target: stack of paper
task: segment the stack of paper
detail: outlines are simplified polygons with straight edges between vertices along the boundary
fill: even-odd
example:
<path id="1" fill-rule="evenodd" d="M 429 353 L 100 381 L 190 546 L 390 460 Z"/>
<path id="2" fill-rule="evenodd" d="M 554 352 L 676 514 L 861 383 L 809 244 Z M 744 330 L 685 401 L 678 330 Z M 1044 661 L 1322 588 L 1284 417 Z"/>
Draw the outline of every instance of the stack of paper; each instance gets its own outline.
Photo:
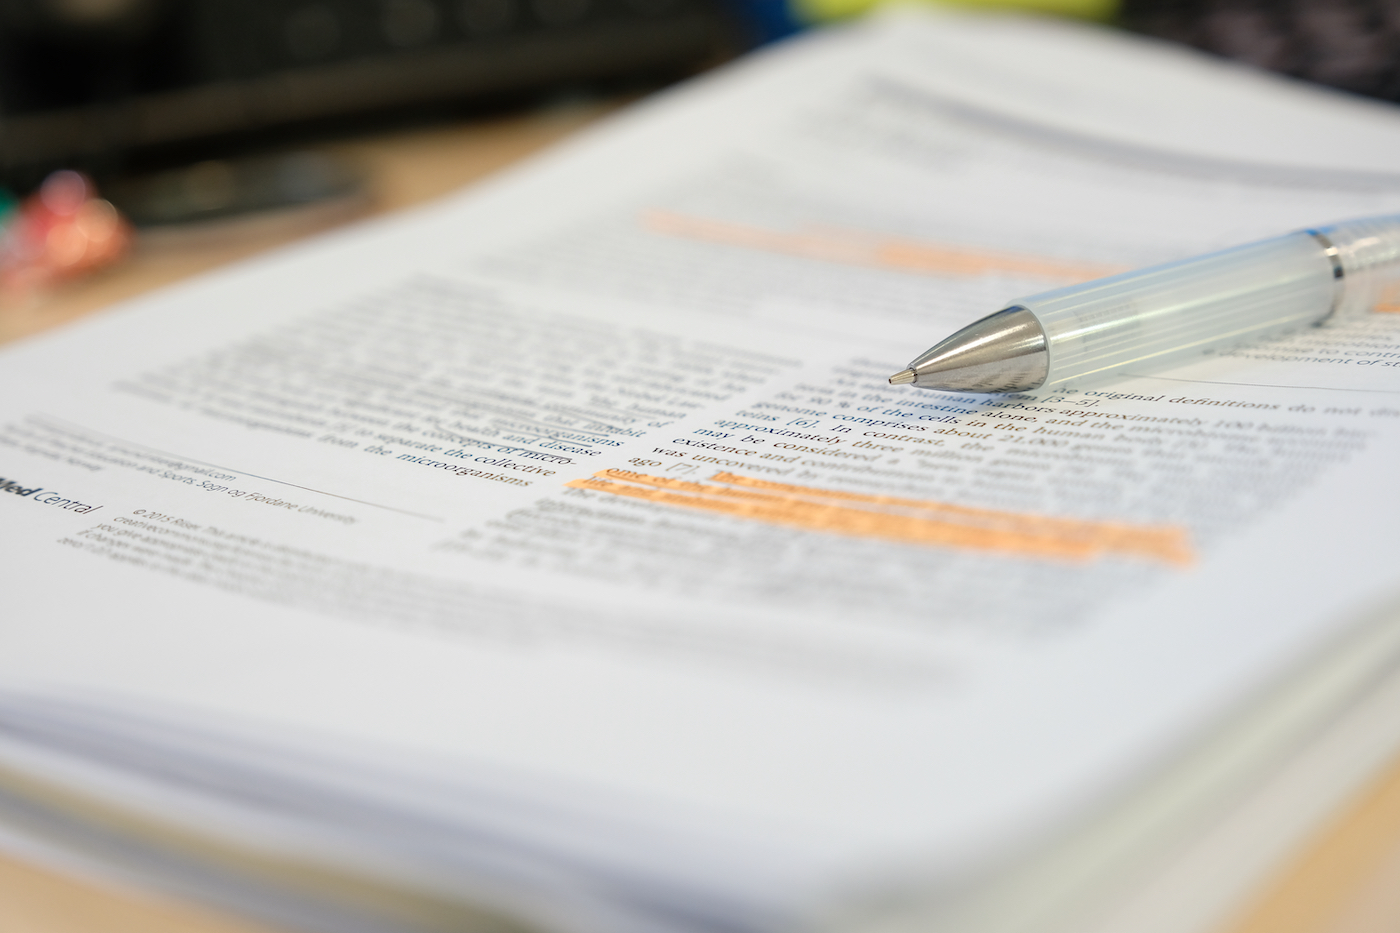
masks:
<path id="1" fill-rule="evenodd" d="M 1116 930 L 1194 930 L 1217 919 L 1283 848 L 1400 741 L 1386 680 L 1400 632 L 1389 605 L 1400 547 L 1400 316 L 1384 313 L 1117 383 L 996 398 L 889 387 L 884 379 L 932 342 L 1021 294 L 1325 222 L 1400 210 L 1396 109 L 1307 88 L 1099 29 L 1019 19 L 902 14 L 792 42 L 649 101 L 516 172 L 430 209 L 355 228 L 168 290 L 79 326 L 6 350 L 0 370 L 4 618 L 0 626 L 0 819 L 16 852 L 168 889 L 310 931 L 436 931 L 1085 930 L 1095 915 Z M 1225 865 L 1162 911 L 1142 907 L 1201 841 L 1210 823 Z M 1317 755 L 1263 803 L 1241 803 L 1301 747 Z M 1225 812 L 1251 814 L 1269 833 L 1224 836 Z"/>

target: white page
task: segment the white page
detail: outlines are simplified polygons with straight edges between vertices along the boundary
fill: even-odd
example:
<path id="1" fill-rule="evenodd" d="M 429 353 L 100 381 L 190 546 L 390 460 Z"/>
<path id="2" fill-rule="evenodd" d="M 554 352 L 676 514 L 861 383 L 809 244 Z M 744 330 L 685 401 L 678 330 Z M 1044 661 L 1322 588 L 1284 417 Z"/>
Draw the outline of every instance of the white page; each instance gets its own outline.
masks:
<path id="1" fill-rule="evenodd" d="M 1081 815 L 1259 686 L 1290 669 L 1396 584 L 1394 495 L 1400 318 L 1388 314 L 1110 386 L 994 399 L 888 388 L 883 378 L 943 334 L 1015 297 L 1081 278 L 1341 218 L 1400 210 L 1400 177 L 1385 168 L 1400 136 L 1394 109 L 1298 88 L 1094 29 L 1019 20 L 906 16 L 795 42 L 652 101 L 496 183 L 431 209 L 349 230 L 175 289 L 7 352 L 0 382 L 8 407 L 0 474 L 23 492 L 1 498 L 8 596 L 0 674 L 10 692 L 120 698 L 197 721 L 243 723 L 564 788 L 573 782 L 725 832 L 764 835 L 785 880 L 774 901 L 901 864 L 916 878 L 954 878 Z"/>

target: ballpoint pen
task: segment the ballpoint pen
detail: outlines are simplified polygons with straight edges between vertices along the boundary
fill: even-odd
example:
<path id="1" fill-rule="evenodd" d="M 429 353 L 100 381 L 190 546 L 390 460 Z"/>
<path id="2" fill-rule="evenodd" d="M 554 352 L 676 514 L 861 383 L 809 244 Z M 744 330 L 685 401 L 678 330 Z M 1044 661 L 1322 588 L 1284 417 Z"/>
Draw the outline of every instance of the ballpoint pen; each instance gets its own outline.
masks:
<path id="1" fill-rule="evenodd" d="M 1370 310 L 1384 291 L 1400 282 L 1400 215 L 1349 221 L 1294 233 L 1185 260 L 1120 274 L 1023 298 L 947 337 L 889 379 L 891 384 L 950 391 L 1004 393 L 1100 379 L 1129 371 L 1144 372 L 1183 361 L 1206 350 L 1280 335 L 1296 329 Z"/>

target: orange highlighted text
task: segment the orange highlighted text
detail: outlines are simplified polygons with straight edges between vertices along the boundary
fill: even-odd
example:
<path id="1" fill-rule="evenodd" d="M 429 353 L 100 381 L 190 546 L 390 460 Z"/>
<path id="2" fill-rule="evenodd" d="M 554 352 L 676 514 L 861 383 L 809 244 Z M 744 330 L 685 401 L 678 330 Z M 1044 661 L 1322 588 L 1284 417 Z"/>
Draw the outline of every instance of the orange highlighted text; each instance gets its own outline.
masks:
<path id="1" fill-rule="evenodd" d="M 1186 530 L 1176 526 L 1155 526 L 1049 517 L 928 501 L 830 490 L 780 483 L 720 471 L 707 482 L 691 482 L 619 470 L 603 470 L 591 478 L 572 481 L 567 486 L 679 507 L 715 512 L 738 518 L 820 532 L 879 539 L 904 544 L 946 547 L 1068 561 L 1086 561 L 1109 555 L 1143 558 L 1181 567 L 1195 561 Z"/>
<path id="2" fill-rule="evenodd" d="M 653 209 L 642 216 L 643 226 L 656 233 L 840 263 L 875 267 L 917 274 L 966 277 L 1004 274 L 1073 282 L 1089 280 L 1125 271 L 1124 267 L 994 251 L 824 227 L 814 227 L 798 232 L 786 232 Z"/>

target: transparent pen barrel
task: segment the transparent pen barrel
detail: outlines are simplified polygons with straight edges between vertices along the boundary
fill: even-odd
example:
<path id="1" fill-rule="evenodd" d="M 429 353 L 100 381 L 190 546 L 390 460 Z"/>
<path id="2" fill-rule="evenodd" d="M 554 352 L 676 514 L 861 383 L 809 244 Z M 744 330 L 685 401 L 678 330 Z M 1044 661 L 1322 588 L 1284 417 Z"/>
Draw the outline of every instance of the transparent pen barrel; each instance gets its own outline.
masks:
<path id="1" fill-rule="evenodd" d="M 1400 215 L 1355 220 L 1317 229 L 1316 233 L 1321 240 L 1331 245 L 1344 271 L 1342 300 L 1338 304 L 1335 316 L 1342 317 L 1365 312 L 1377 307 L 1389 310 L 1400 310 Z"/>
<path id="2" fill-rule="evenodd" d="M 1311 233 L 1301 232 L 1175 263 L 1127 273 L 1028 297 L 1011 303 L 1031 310 L 1044 329 L 1049 349 L 1049 369 L 1044 385 L 1096 379 L 1122 369 L 1149 371 L 1197 356 L 1209 348 L 1276 336 L 1324 318 L 1342 293 L 1331 256 Z"/>

